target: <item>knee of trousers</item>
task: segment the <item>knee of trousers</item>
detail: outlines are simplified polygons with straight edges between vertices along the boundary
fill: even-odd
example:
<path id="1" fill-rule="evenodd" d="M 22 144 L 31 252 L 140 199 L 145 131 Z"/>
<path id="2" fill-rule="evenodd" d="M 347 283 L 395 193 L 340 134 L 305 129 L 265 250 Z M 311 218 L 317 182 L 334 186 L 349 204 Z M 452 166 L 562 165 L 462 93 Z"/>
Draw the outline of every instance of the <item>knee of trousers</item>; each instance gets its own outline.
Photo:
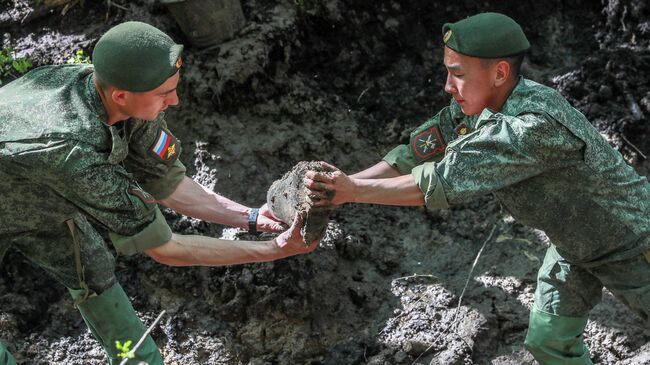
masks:
<path id="1" fill-rule="evenodd" d="M 531 311 L 528 333 L 527 334 L 524 345 L 531 353 L 540 364 L 560 364 L 591 365 L 592 363 L 589 357 L 589 352 L 583 341 L 582 334 L 587 323 L 587 317 L 568 317 L 556 315 L 542 311 L 533 307 Z"/>

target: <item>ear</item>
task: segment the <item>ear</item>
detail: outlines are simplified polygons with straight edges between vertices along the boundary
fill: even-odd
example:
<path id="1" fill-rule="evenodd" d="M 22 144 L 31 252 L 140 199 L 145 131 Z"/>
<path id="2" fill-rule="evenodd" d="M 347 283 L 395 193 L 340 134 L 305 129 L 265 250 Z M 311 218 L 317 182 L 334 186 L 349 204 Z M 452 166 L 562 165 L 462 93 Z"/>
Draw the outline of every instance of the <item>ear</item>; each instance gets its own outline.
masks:
<path id="1" fill-rule="evenodd" d="M 495 76 L 494 83 L 495 81 L 495 86 L 499 87 L 505 83 L 510 76 L 511 72 L 511 68 L 508 62 L 504 60 L 499 60 L 495 66 Z"/>
<path id="2" fill-rule="evenodd" d="M 115 88 L 113 88 L 110 92 L 111 100 L 116 104 L 121 106 L 125 106 L 128 96 L 128 91 Z"/>

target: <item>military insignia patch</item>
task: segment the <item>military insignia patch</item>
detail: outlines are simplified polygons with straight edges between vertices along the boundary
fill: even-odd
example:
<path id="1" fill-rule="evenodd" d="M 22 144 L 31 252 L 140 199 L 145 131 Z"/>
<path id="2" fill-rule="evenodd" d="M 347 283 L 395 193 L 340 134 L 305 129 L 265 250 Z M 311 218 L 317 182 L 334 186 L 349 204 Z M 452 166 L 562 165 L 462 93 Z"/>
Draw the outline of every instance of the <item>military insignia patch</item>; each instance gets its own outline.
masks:
<path id="1" fill-rule="evenodd" d="M 447 44 L 446 43 L 448 42 L 452 35 L 452 30 L 450 29 L 446 31 L 443 37 L 443 43 Z"/>
<path id="2" fill-rule="evenodd" d="M 432 127 L 432 128 L 419 134 L 413 138 L 412 147 L 416 155 L 423 159 L 429 157 L 433 155 L 439 151 L 444 151 L 446 146 L 445 145 L 439 131 L 437 127 Z"/>
<path id="3" fill-rule="evenodd" d="M 176 146 L 177 141 L 174 137 L 163 129 L 161 129 L 153 145 L 150 150 L 151 153 L 159 159 L 166 162 L 172 160 L 177 153 Z"/>
<path id="4" fill-rule="evenodd" d="M 471 132 L 471 128 L 464 123 L 460 123 L 455 129 L 456 134 L 460 136 L 463 136 Z"/>

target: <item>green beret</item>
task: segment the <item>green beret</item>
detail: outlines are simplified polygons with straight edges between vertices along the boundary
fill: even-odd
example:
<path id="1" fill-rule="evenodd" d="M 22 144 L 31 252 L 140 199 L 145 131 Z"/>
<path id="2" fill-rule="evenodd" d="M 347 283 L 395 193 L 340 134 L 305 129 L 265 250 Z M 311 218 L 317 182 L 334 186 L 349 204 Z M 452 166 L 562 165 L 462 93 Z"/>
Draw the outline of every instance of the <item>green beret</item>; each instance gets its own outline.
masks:
<path id="1" fill-rule="evenodd" d="M 530 45 L 521 27 L 511 18 L 503 14 L 487 12 L 475 15 L 454 23 L 447 23 L 443 25 L 442 32 L 445 45 L 455 51 L 464 55 L 482 58 L 496 58 L 507 57 L 522 53 L 529 49 Z"/>
<path id="2" fill-rule="evenodd" d="M 158 87 L 177 72 L 182 63 L 180 56 L 183 46 L 174 42 L 171 38 L 160 30 L 146 23 L 131 21 L 120 24 L 108 30 L 98 41 L 93 51 L 92 59 L 96 74 L 100 81 L 111 86 L 130 91 L 137 92 L 149 91 Z"/>

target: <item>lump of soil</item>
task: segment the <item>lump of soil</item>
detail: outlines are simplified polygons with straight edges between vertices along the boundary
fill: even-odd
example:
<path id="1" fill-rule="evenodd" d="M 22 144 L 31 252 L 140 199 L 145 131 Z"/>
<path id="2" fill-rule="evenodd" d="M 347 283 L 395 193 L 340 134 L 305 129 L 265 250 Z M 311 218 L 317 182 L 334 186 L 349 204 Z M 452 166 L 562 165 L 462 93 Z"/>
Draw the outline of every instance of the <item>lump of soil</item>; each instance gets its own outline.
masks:
<path id="1" fill-rule="evenodd" d="M 277 180 L 272 184 L 267 193 L 267 204 L 273 215 L 285 223 L 291 225 L 296 214 L 301 214 L 303 218 L 303 225 L 301 229 L 301 234 L 306 245 L 322 236 L 326 230 L 330 215 L 335 208 L 333 207 L 313 207 L 309 198 L 309 190 L 304 186 L 303 179 L 306 172 L 310 170 L 322 172 L 325 172 L 320 163 L 312 161 L 313 162 L 302 161 L 297 164 L 279 180 Z"/>

